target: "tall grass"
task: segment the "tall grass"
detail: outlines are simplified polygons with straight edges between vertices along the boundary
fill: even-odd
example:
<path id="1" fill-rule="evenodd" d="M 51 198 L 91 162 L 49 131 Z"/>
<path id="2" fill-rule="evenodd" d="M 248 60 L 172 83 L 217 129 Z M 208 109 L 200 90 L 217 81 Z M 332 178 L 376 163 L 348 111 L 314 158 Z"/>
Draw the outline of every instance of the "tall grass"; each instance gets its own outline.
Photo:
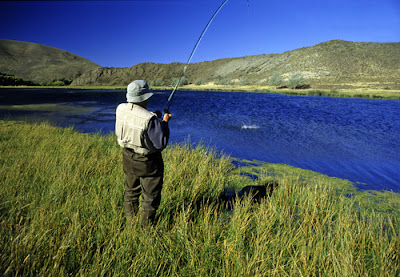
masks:
<path id="1" fill-rule="evenodd" d="M 300 171 L 284 165 L 269 165 L 234 168 L 229 157 L 221 156 L 204 146 L 172 145 L 163 153 L 166 168 L 162 202 L 158 211 L 158 223 L 153 227 L 142 231 L 138 219 L 127 225 L 123 211 L 123 179 L 121 151 L 112 135 L 106 136 L 79 133 L 71 129 L 56 128 L 46 124 L 32 125 L 13 122 L 0 122 L 0 213 L 0 272 L 5 276 L 21 275 L 26 276 L 177 276 L 254 276 L 285 275 L 306 276 L 311 275 L 356 276 L 360 275 L 383 276 L 400 275 L 399 194 L 384 194 L 390 205 L 385 207 L 385 212 L 369 208 L 358 197 L 345 197 L 349 192 L 357 194 L 345 181 L 320 175 L 313 172 Z M 225 187 L 242 187 L 246 185 L 259 185 L 272 180 L 280 184 L 272 195 L 260 203 L 253 203 L 249 197 L 237 202 L 232 210 L 225 209 L 216 200 Z M 258 174 L 259 178 L 254 181 L 240 173 L 250 172 Z"/>

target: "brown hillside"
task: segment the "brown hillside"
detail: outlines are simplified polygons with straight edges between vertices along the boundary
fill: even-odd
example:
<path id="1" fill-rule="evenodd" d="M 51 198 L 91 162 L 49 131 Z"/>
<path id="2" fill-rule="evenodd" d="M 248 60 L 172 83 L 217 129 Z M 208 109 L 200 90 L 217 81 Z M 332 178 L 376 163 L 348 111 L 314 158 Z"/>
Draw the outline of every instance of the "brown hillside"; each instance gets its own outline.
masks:
<path id="1" fill-rule="evenodd" d="M 210 82 L 215 82 L 222 79 L 226 79 L 235 82 L 245 79 L 252 84 L 266 84 L 273 73 L 280 72 L 285 79 L 295 72 L 301 72 L 306 79 L 306 83 L 318 88 L 331 87 L 354 87 L 365 86 L 377 88 L 388 88 L 399 89 L 400 69 L 400 43 L 364 43 L 335 40 L 326 42 L 310 47 L 298 49 L 280 54 L 260 55 L 217 60 L 190 64 L 185 75 L 192 84 L 200 79 Z M 84 74 L 74 81 L 72 85 L 125 85 L 135 79 L 145 79 L 149 81 L 164 81 L 167 85 L 175 78 L 179 78 L 183 70 L 184 64 L 178 63 L 165 64 L 143 63 L 129 68 L 99 68 Z"/>
<path id="2" fill-rule="evenodd" d="M 79 56 L 63 50 L 39 44 L 26 42 L 0 39 L 0 72 L 12 74 L 21 78 L 37 82 L 50 81 L 54 79 L 66 78 L 67 79 L 75 79 L 85 72 L 98 68 L 100 68 L 100 66 L 86 59 Z"/>

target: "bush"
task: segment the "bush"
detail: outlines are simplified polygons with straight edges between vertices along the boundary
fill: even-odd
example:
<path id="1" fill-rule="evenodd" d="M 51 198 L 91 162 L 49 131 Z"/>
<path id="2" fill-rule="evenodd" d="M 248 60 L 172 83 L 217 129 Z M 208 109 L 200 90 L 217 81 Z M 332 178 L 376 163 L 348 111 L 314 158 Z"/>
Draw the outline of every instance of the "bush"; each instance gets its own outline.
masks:
<path id="1" fill-rule="evenodd" d="M 54 81 L 52 84 L 55 86 L 65 86 L 65 83 L 63 81 L 57 80 L 59 81 Z"/>
<path id="2" fill-rule="evenodd" d="M 217 85 L 232 85 L 233 83 L 232 79 L 226 78 L 218 78 L 214 83 Z"/>
<path id="3" fill-rule="evenodd" d="M 188 84 L 189 83 L 186 77 L 183 76 L 183 77 L 179 79 L 179 78 L 172 79 L 174 80 L 171 82 L 171 86 L 177 86 L 178 83 L 178 86 L 183 86 Z"/>
<path id="4" fill-rule="evenodd" d="M 292 73 L 289 78 L 287 82 L 287 86 L 290 88 L 295 89 L 303 84 L 305 79 L 303 75 L 300 71 L 298 71 L 293 73 Z"/>
<path id="5" fill-rule="evenodd" d="M 26 81 L 21 78 L 15 76 L 11 74 L 3 73 L 0 72 L 0 85 L 3 86 L 16 86 L 21 85 L 32 86 L 36 86 L 37 84 L 31 81 Z"/>
<path id="6" fill-rule="evenodd" d="M 60 79 L 53 79 L 52 81 L 48 82 L 41 82 L 40 85 L 43 86 L 63 86 L 70 85 L 72 82 L 73 81 L 68 79 L 62 78 Z"/>
<path id="7" fill-rule="evenodd" d="M 154 80 L 150 82 L 150 85 L 153 86 L 164 86 L 165 84 L 165 82 L 163 81 L 158 80 Z"/>
<path id="8" fill-rule="evenodd" d="M 280 72 L 274 72 L 272 76 L 269 78 L 268 83 L 271 86 L 277 87 L 281 85 L 283 82 L 282 76 Z"/>
<path id="9" fill-rule="evenodd" d="M 194 84 L 197 85 L 203 85 L 207 83 L 207 80 L 204 78 L 200 78 L 196 79 L 196 80 Z"/>
<path id="10" fill-rule="evenodd" d="M 250 81 L 245 77 L 242 77 L 241 79 L 240 77 L 239 84 L 243 86 L 250 85 Z"/>

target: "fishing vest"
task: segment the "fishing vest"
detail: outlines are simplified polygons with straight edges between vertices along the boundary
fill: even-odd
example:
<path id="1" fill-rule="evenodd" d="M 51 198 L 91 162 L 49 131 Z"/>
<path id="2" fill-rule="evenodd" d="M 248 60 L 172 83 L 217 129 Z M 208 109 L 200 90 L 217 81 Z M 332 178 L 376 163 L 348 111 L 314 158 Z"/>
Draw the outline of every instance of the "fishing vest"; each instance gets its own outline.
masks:
<path id="1" fill-rule="evenodd" d="M 129 148 L 133 150 L 137 154 L 145 155 L 153 153 L 158 151 L 154 147 L 148 136 L 147 131 L 150 119 L 157 114 L 150 112 L 146 109 L 138 105 L 130 103 L 122 103 L 117 107 L 116 114 L 116 119 L 115 132 L 120 146 L 125 148 Z"/>

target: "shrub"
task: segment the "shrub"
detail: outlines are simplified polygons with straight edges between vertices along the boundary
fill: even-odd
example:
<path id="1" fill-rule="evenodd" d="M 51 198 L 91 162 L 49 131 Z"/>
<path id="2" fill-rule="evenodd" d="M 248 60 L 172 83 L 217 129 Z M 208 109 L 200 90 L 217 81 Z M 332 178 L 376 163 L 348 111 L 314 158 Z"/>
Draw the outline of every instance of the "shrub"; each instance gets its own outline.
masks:
<path id="1" fill-rule="evenodd" d="M 214 83 L 217 85 L 232 85 L 233 83 L 232 79 L 226 78 L 218 78 Z"/>
<path id="2" fill-rule="evenodd" d="M 250 81 L 245 77 L 241 77 L 243 78 L 240 78 L 239 83 L 240 85 L 247 86 L 245 85 L 250 85 Z"/>
<path id="3" fill-rule="evenodd" d="M 303 84 L 305 79 L 303 75 L 303 74 L 299 71 L 292 73 L 289 78 L 287 82 L 287 86 L 290 88 L 295 89 L 299 86 Z"/>
<path id="4" fill-rule="evenodd" d="M 65 83 L 63 81 L 59 80 L 52 82 L 52 85 L 57 86 L 65 86 Z"/>
<path id="5" fill-rule="evenodd" d="M 154 80 L 150 82 L 150 85 L 153 86 L 163 86 L 165 84 L 164 81 L 156 80 Z"/>
<path id="6" fill-rule="evenodd" d="M 71 81 L 73 80 L 62 78 L 58 79 L 53 79 L 52 81 L 48 82 L 41 82 L 40 85 L 43 86 L 64 86 L 69 85 L 73 82 Z"/>
<path id="7" fill-rule="evenodd" d="M 275 88 L 281 85 L 283 82 L 282 76 L 280 72 L 274 72 L 272 76 L 269 78 L 268 83 L 270 86 L 274 86 Z"/>
<path id="8" fill-rule="evenodd" d="M 14 86 L 23 85 L 32 86 L 36 86 L 37 84 L 31 81 L 26 81 L 21 78 L 18 77 L 11 74 L 3 73 L 0 72 L 0 85 L 3 86 Z"/>
<path id="9" fill-rule="evenodd" d="M 178 83 L 178 86 L 183 86 L 188 84 L 189 83 L 186 77 L 183 76 L 182 78 L 177 78 L 173 79 L 173 81 L 171 83 L 172 86 L 177 86 Z"/>
<path id="10" fill-rule="evenodd" d="M 196 79 L 196 80 L 194 84 L 197 85 L 203 85 L 207 83 L 207 80 L 204 78 L 200 78 Z"/>

